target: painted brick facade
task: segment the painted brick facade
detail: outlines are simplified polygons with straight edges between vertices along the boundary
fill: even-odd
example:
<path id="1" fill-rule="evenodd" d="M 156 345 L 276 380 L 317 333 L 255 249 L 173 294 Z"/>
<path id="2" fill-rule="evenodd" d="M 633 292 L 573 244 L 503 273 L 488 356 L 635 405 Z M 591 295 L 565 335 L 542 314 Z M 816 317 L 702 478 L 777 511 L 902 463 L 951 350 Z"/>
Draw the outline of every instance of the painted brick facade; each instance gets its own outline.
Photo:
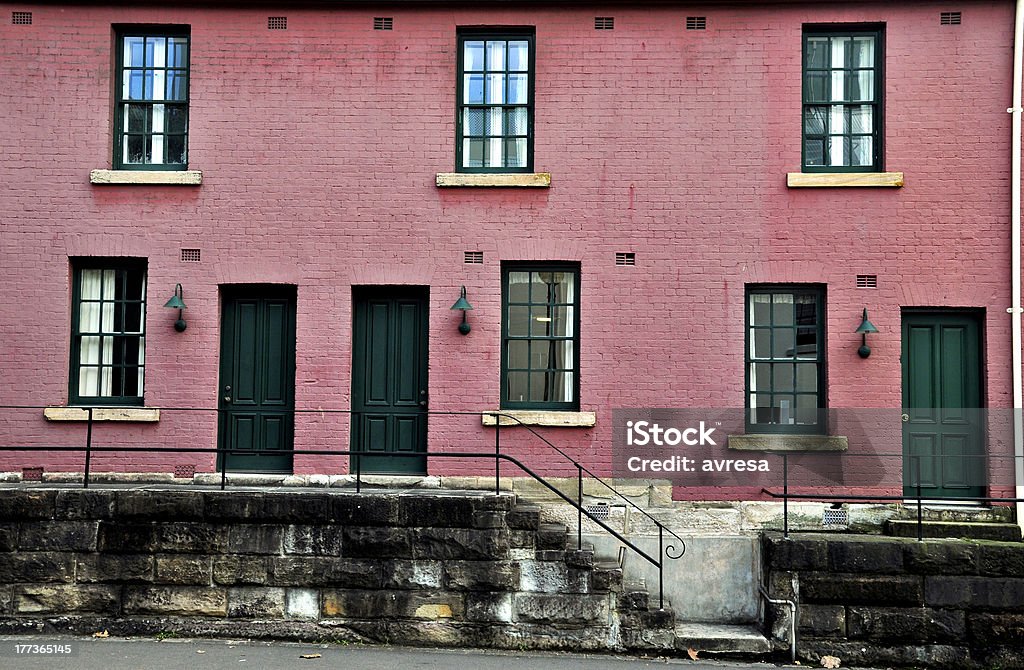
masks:
<path id="1" fill-rule="evenodd" d="M 984 403 L 995 408 L 1010 406 L 1009 187 L 1012 2 L 964 0 L 962 25 L 939 25 L 947 4 L 855 2 L 669 6 L 620 3 L 613 8 L 403 4 L 374 7 L 200 7 L 0 4 L 0 181 L 1 270 L 6 280 L 0 311 L 4 404 L 67 405 L 71 280 L 69 257 L 130 256 L 148 260 L 146 406 L 211 408 L 217 405 L 221 285 L 280 282 L 297 286 L 296 408 L 347 409 L 350 399 L 353 285 L 429 285 L 430 409 L 479 412 L 499 407 L 501 261 L 573 261 L 581 264 L 580 410 L 597 412 L 593 429 L 537 429 L 600 473 L 611 461 L 612 407 L 742 407 L 744 386 L 744 289 L 751 283 L 817 283 L 827 285 L 828 404 L 832 407 L 900 407 L 900 320 L 903 307 L 963 307 L 984 310 Z M 808 23 L 882 23 L 885 27 L 884 169 L 905 173 L 904 188 L 787 189 L 786 173 L 801 171 L 801 29 Z M 552 174 L 551 189 L 437 188 L 434 175 L 455 168 L 456 27 L 476 25 L 536 27 L 535 169 Z M 171 24 L 192 26 L 189 168 L 204 172 L 201 187 L 90 185 L 89 171 L 111 168 L 114 24 Z M 98 424 L 96 444 L 214 447 L 215 413 L 165 410 L 158 424 Z M 47 422 L 38 410 L 3 410 L 4 442 L 27 445 L 81 443 L 84 425 Z M 472 416 L 432 417 L 428 439 L 431 451 L 492 449 L 494 432 Z M 297 419 L 296 448 L 346 447 L 349 427 L 345 416 L 312 414 Z M 98 454 L 94 468 L 169 472 L 177 462 L 213 471 L 212 456 Z M 48 470 L 80 470 L 80 454 L 0 454 L 0 471 L 44 464 Z M 509 447 L 519 442 L 542 473 L 565 474 L 537 441 L 506 430 Z M 865 306 L 878 329 L 870 359 L 858 358 L 856 329 Z M 184 285 L 188 331 L 175 333 L 173 313 L 161 307 L 179 281 Z M 473 305 L 470 336 L 457 333 L 459 314 L 448 310 L 464 284 Z M 489 473 L 488 464 L 438 459 L 430 470 L 447 474 Z M 295 472 L 345 472 L 344 459 L 299 458 Z M 615 15 L 614 31 L 594 31 L 594 14 Z M 13 25 L 5 19 L 11 11 L 33 11 L 32 25 Z M 857 274 L 878 275 L 878 289 L 857 289 Z M 394 17 L 394 31 L 371 29 L 380 12 Z M 707 16 L 707 30 L 684 30 L 690 15 Z M 201 263 L 181 262 L 181 248 L 202 249 Z M 615 265 L 615 252 L 635 252 L 636 267 Z M 288 30 L 267 30 L 267 16 L 285 16 Z M 463 251 L 483 251 L 483 265 L 464 264 Z"/>

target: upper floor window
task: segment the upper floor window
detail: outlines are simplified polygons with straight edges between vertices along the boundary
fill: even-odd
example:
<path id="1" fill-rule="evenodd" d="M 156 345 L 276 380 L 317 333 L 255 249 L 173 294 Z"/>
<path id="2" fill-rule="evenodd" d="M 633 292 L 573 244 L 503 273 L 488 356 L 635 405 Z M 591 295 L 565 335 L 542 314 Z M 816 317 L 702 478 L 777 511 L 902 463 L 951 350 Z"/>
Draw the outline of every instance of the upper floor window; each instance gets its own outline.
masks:
<path id="1" fill-rule="evenodd" d="M 533 168 L 533 32 L 518 30 L 504 33 L 489 31 L 460 31 L 458 35 L 457 170 L 464 172 L 530 172 Z"/>
<path id="2" fill-rule="evenodd" d="M 189 28 L 123 28 L 117 35 L 117 64 L 114 163 L 114 169 L 183 170 L 187 168 L 189 71 Z"/>
<path id="3" fill-rule="evenodd" d="M 825 304 L 824 287 L 812 285 L 800 286 L 766 286 L 747 287 L 746 385 L 747 397 L 747 431 L 758 433 L 771 432 L 825 434 L 825 422 L 822 410 L 825 406 L 825 348 L 824 344 Z"/>
<path id="4" fill-rule="evenodd" d="M 809 172 L 874 172 L 882 170 L 882 147 L 883 33 L 881 29 L 828 28 L 805 28 L 803 39 L 803 170 Z"/>
<path id="5" fill-rule="evenodd" d="M 516 265 L 503 267 L 502 370 L 501 408 L 574 410 L 579 408 L 578 391 L 579 348 L 579 267 L 567 265 Z"/>
<path id="6" fill-rule="evenodd" d="M 70 388 L 71 403 L 141 405 L 143 401 L 146 294 L 146 263 L 139 259 L 86 259 L 75 263 L 73 270 L 72 338 Z"/>

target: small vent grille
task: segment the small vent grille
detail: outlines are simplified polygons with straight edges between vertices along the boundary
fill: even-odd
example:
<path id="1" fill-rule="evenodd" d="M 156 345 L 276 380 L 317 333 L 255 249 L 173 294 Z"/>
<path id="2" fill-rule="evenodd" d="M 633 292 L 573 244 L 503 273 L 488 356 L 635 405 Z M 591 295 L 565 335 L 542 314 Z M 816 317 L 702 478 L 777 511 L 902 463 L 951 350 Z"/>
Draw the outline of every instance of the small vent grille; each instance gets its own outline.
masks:
<path id="1" fill-rule="evenodd" d="M 287 29 L 288 20 L 286 16 L 271 16 L 267 18 L 268 25 L 268 29 L 273 30 L 283 30 Z"/>
<path id="2" fill-rule="evenodd" d="M 702 16 L 688 16 L 686 19 L 686 30 L 706 30 L 707 21 L 706 17 Z"/>
<path id="3" fill-rule="evenodd" d="M 201 262 L 201 249 L 187 249 L 183 248 L 181 251 L 180 260 L 183 262 Z"/>
<path id="4" fill-rule="evenodd" d="M 584 506 L 585 511 L 594 518 L 600 520 L 608 520 L 610 507 L 605 503 L 599 503 Z"/>
<path id="5" fill-rule="evenodd" d="M 869 289 L 877 288 L 877 275 L 857 275 L 856 282 L 857 288 L 862 288 Z"/>
<path id="6" fill-rule="evenodd" d="M 617 252 L 615 255 L 615 264 L 618 266 L 635 266 L 636 264 L 635 252 Z"/>
<path id="7" fill-rule="evenodd" d="M 12 25 L 32 25 L 32 12 L 14 11 L 12 14 Z"/>
<path id="8" fill-rule="evenodd" d="M 484 260 L 484 256 L 483 252 L 479 251 L 465 251 L 464 254 L 464 262 L 467 264 L 483 264 Z"/>
<path id="9" fill-rule="evenodd" d="M 176 465 L 174 468 L 174 478 L 182 479 L 185 478 L 190 479 L 194 477 L 195 473 L 195 465 Z"/>
<path id="10" fill-rule="evenodd" d="M 24 467 L 22 470 L 22 481 L 42 481 L 43 477 L 44 469 L 43 467 Z"/>
<path id="11" fill-rule="evenodd" d="M 594 22 L 595 30 L 614 30 L 614 17 L 595 17 Z"/>
<path id="12" fill-rule="evenodd" d="M 826 508 L 823 513 L 822 526 L 848 526 L 849 522 L 848 511 L 842 508 L 838 509 L 834 508 Z"/>
<path id="13" fill-rule="evenodd" d="M 373 20 L 373 30 L 393 30 L 393 17 L 375 17 Z"/>
<path id="14" fill-rule="evenodd" d="M 962 19 L 961 12 L 940 12 L 940 25 L 960 25 Z"/>

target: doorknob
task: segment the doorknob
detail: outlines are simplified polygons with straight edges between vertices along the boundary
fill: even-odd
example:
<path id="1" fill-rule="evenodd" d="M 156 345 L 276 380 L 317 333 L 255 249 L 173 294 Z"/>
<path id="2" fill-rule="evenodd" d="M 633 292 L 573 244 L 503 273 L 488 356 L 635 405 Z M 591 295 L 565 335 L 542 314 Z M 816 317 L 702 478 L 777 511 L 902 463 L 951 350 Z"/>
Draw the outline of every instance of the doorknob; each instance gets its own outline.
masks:
<path id="1" fill-rule="evenodd" d="M 231 386 L 227 385 L 224 390 L 226 395 L 223 398 L 224 401 L 230 403 L 231 401 L 231 395 L 230 397 L 231 390 Z"/>
<path id="2" fill-rule="evenodd" d="M 418 403 L 420 407 L 427 407 L 427 390 L 420 390 L 420 399 Z"/>
<path id="3" fill-rule="evenodd" d="M 910 415 L 905 413 L 901 415 L 902 422 L 908 422 L 910 419 Z"/>

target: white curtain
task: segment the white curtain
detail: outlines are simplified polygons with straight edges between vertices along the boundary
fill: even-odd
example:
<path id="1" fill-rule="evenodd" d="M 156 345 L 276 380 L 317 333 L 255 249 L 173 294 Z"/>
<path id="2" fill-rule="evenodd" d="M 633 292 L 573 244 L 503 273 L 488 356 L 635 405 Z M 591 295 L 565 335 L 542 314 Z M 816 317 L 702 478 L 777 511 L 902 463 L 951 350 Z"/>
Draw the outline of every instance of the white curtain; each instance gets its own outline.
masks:
<path id="1" fill-rule="evenodd" d="M 112 333 L 114 326 L 114 308 L 115 270 L 87 269 L 81 271 L 80 280 L 79 330 L 81 335 L 80 357 L 79 396 L 108 396 L 112 394 L 111 365 L 113 361 L 113 338 L 102 333 Z"/>

